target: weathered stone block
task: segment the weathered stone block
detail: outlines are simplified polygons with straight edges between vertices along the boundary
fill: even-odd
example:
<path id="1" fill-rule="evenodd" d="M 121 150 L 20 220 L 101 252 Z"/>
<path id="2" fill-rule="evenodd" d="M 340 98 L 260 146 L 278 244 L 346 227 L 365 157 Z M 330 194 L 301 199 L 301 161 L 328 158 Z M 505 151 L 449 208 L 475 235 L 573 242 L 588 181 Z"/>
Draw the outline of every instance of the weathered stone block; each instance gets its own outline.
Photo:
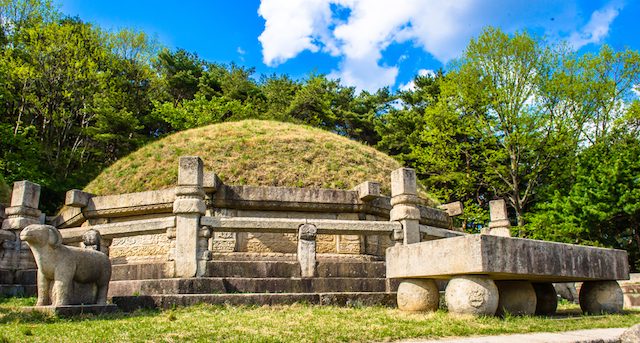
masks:
<path id="1" fill-rule="evenodd" d="M 611 313 L 617 313 L 621 312 L 623 308 L 624 300 L 622 289 L 616 281 L 608 280 L 603 281 L 596 281 L 584 282 L 580 290 L 579 296 L 581 309 L 586 313 L 594 314 Z"/>
<path id="2" fill-rule="evenodd" d="M 536 293 L 531 283 L 527 281 L 497 281 L 496 284 L 499 295 L 498 306 L 496 314 L 503 317 L 505 314 L 522 315 L 533 315 L 536 309 L 537 301 Z"/>
<path id="3" fill-rule="evenodd" d="M 317 230 L 315 226 L 310 224 L 305 224 L 300 226 L 298 234 L 298 239 L 297 258 L 300 265 L 300 273 L 301 277 L 308 277 L 306 278 L 314 277 L 316 273 L 316 244 Z"/>
<path id="4" fill-rule="evenodd" d="M 390 220 L 393 221 L 403 220 L 405 219 L 416 220 L 420 219 L 420 211 L 417 207 L 408 205 L 401 204 L 393 207 L 390 212 Z"/>
<path id="5" fill-rule="evenodd" d="M 481 234 L 505 237 L 511 237 L 510 228 L 508 227 L 497 227 L 491 228 L 483 227 L 481 230 Z"/>
<path id="6" fill-rule="evenodd" d="M 510 236 L 508 229 L 510 227 L 510 223 L 508 217 L 506 202 L 502 199 L 490 201 L 490 218 L 489 229 L 500 228 L 505 228 L 508 230 L 490 230 L 488 234 L 494 234 L 504 236 Z"/>
<path id="7" fill-rule="evenodd" d="M 11 199 L 11 206 L 24 206 L 38 209 L 40 194 L 40 185 L 33 183 L 29 181 L 20 181 L 18 182 L 14 182 L 12 194 Z"/>
<path id="8" fill-rule="evenodd" d="M 437 206 L 439 207 L 437 208 L 444 210 L 450 216 L 457 216 L 463 214 L 463 206 L 462 202 L 458 201 Z"/>
<path id="9" fill-rule="evenodd" d="M 445 300 L 449 312 L 453 313 L 477 315 L 494 315 L 498 306 L 498 290 L 494 282 L 485 276 L 467 275 L 456 276 L 450 280 L 446 288 L 445 295 Z"/>
<path id="10" fill-rule="evenodd" d="M 410 168 L 401 168 L 394 170 L 391 174 L 391 188 L 392 196 L 405 195 L 413 195 L 417 194 L 417 180 L 415 170 Z"/>
<path id="11" fill-rule="evenodd" d="M 203 179 L 203 187 L 207 193 L 213 193 L 217 191 L 217 190 L 220 186 L 222 182 L 214 172 L 204 172 Z"/>
<path id="12" fill-rule="evenodd" d="M 204 215 L 206 211 L 206 207 L 205 202 L 200 199 L 175 199 L 173 207 L 173 213 L 178 214 L 184 214 L 195 213 L 199 214 Z"/>
<path id="13" fill-rule="evenodd" d="M 559 282 L 601 280 L 620 280 L 629 278 L 627 251 L 534 240 L 484 235 L 467 235 L 388 248 L 386 253 L 387 267 L 387 278 L 447 278 L 463 274 L 483 274 L 497 280 L 525 280 L 551 282 Z"/>
<path id="14" fill-rule="evenodd" d="M 74 189 L 66 192 L 65 199 L 65 205 L 72 207 L 86 207 L 90 199 L 93 195 L 80 190 Z"/>
<path id="15" fill-rule="evenodd" d="M 197 243 L 198 239 L 197 235 L 197 231 L 199 227 L 200 214 L 182 214 L 176 217 L 176 243 L 174 260 L 176 264 L 176 276 L 181 277 L 191 277 L 196 276 L 197 268 Z"/>
<path id="16" fill-rule="evenodd" d="M 543 315 L 547 316 L 555 314 L 557 308 L 558 300 L 558 296 L 554 287 L 553 283 L 533 283 L 532 285 L 535 291 L 536 295 L 536 304 L 535 315 Z"/>
<path id="17" fill-rule="evenodd" d="M 196 156 L 183 156 L 179 159 L 178 182 L 178 186 L 195 185 L 203 185 L 204 172 L 203 171 L 203 162 L 201 158 Z"/>
<path id="18" fill-rule="evenodd" d="M 397 291 L 397 300 L 398 308 L 403 311 L 418 312 L 416 311 L 433 312 L 438 309 L 439 301 L 439 291 L 435 282 L 430 279 L 411 279 L 407 280 L 403 280 L 400 284 Z"/>
<path id="19" fill-rule="evenodd" d="M 381 194 L 381 185 L 377 182 L 373 182 L 367 181 L 360 184 L 353 188 L 353 190 L 358 192 L 358 196 L 360 200 L 365 201 L 369 201 L 380 196 Z"/>
<path id="20" fill-rule="evenodd" d="M 496 221 L 501 220 L 508 219 L 506 202 L 502 199 L 496 199 L 498 200 L 493 200 L 489 202 L 490 210 L 490 217 L 491 221 Z"/>

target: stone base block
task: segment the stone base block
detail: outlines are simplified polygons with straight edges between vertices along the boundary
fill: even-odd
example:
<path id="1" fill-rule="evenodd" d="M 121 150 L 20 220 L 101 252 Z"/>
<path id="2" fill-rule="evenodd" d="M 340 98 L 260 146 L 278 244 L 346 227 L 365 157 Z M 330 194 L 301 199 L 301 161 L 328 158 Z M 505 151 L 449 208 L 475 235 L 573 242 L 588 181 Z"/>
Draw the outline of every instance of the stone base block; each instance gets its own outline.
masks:
<path id="1" fill-rule="evenodd" d="M 338 306 L 385 306 L 392 307 L 396 306 L 396 294 L 388 292 L 333 292 L 329 293 L 262 293 L 232 294 L 172 294 L 141 296 L 130 296 L 114 297 L 113 302 L 124 311 L 134 311 L 141 308 L 161 308 L 166 309 L 178 306 L 189 306 L 202 303 L 214 304 L 245 305 L 272 305 L 302 303 Z"/>
<path id="2" fill-rule="evenodd" d="M 397 291 L 397 298 L 398 308 L 403 311 L 418 312 L 416 311 L 433 312 L 438 309 L 439 301 L 439 292 L 438 287 L 434 280 L 428 279 L 413 279 L 401 281 Z"/>
<path id="3" fill-rule="evenodd" d="M 448 310 L 453 313 L 476 315 L 494 315 L 498 306 L 498 290 L 493 280 L 483 276 L 457 276 L 450 280 L 445 292 L 445 299 Z"/>
<path id="4" fill-rule="evenodd" d="M 37 294 L 37 289 L 36 285 L 30 285 L 4 284 L 0 284 L 0 297 L 33 296 Z"/>
<path id="5" fill-rule="evenodd" d="M 536 304 L 535 315 L 552 315 L 556 313 L 558 302 L 558 296 L 553 284 L 551 283 L 534 283 L 532 284 L 536 294 Z"/>
<path id="6" fill-rule="evenodd" d="M 532 315 L 535 313 L 537 301 L 536 298 L 536 293 L 531 283 L 527 281 L 496 281 L 496 285 L 498 289 L 499 296 L 498 307 L 495 315 L 503 316 L 507 314 L 518 315 Z"/>
<path id="7" fill-rule="evenodd" d="M 592 314 L 611 313 L 618 313 L 622 311 L 623 307 L 623 292 L 619 285 L 616 281 L 596 281 L 594 282 L 584 282 L 580 290 L 579 298 L 580 300 L 580 306 L 583 312 Z"/>
<path id="8" fill-rule="evenodd" d="M 393 284 L 384 278 L 219 278 L 199 277 L 197 278 L 181 278 L 111 281 L 109 288 L 109 297 L 134 295 L 181 294 L 243 293 L 321 293 L 344 292 L 384 292 L 393 289 Z"/>
<path id="9" fill-rule="evenodd" d="M 118 311 L 118 306 L 113 304 L 101 305 L 97 305 L 78 305 L 56 306 L 38 306 L 24 307 L 21 309 L 25 312 L 39 312 L 51 315 L 56 315 L 62 317 L 69 317 L 87 314 L 99 315 L 104 314 L 113 313 Z"/>

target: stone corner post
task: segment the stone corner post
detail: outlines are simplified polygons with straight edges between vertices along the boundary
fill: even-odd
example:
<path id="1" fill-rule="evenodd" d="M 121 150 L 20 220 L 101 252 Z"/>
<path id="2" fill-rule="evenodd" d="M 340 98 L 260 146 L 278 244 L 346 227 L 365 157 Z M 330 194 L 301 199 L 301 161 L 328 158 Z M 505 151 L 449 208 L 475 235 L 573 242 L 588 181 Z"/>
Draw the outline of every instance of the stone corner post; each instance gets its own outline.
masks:
<path id="1" fill-rule="evenodd" d="M 421 217 L 419 208 L 416 206 L 420 203 L 417 194 L 417 183 L 415 170 L 410 168 L 401 168 L 391 172 L 391 191 L 392 195 L 391 202 L 390 221 L 399 221 L 402 225 L 402 235 L 398 232 L 394 232 L 392 237 L 397 243 L 410 244 L 420 242 L 419 221 Z"/>
<path id="2" fill-rule="evenodd" d="M 31 224 L 37 224 L 42 223 L 42 212 L 38 210 L 40 195 L 40 185 L 27 181 L 14 182 L 10 205 L 5 210 L 6 219 L 2 223 L 2 227 L 0 230 L 0 237 L 4 254 L 0 260 L 0 269 L 16 270 L 35 269 L 36 265 L 30 250 L 27 244 L 20 241 L 19 236 L 22 229 Z"/>
<path id="3" fill-rule="evenodd" d="M 488 228 L 483 228 L 481 232 L 483 234 L 498 236 L 509 237 L 511 236 L 510 231 L 510 223 L 508 219 L 506 203 L 504 199 L 499 199 L 497 200 L 493 200 L 489 202 L 490 212 L 490 222 Z"/>
<path id="4" fill-rule="evenodd" d="M 175 276 L 184 278 L 200 276 L 204 273 L 206 262 L 211 257 L 208 248 L 208 239 L 210 235 L 209 229 L 200 227 L 200 218 L 206 213 L 205 196 L 203 185 L 203 161 L 197 156 L 184 156 L 179 159 L 178 183 L 173 206 L 173 212 L 176 217 L 175 240 L 175 248 L 173 252 L 173 256 L 175 267 Z"/>
<path id="5" fill-rule="evenodd" d="M 316 273 L 316 247 L 317 229 L 315 225 L 311 224 L 303 224 L 299 226 L 298 233 L 298 243 L 297 258 L 300 265 L 301 277 L 306 278 L 314 277 Z"/>

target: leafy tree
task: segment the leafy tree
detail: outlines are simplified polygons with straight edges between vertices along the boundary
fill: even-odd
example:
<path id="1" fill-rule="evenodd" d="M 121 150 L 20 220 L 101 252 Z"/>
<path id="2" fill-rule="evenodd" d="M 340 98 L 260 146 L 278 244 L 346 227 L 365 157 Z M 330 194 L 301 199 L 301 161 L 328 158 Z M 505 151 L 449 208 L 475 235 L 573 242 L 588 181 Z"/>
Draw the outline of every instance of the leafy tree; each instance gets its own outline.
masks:
<path id="1" fill-rule="evenodd" d="M 530 218 L 531 223 L 527 227 L 527 235 L 532 238 L 545 239 L 570 243 L 594 245 L 621 248 L 629 251 L 633 269 L 640 270 L 640 141 L 637 136 L 626 134 L 614 134 L 587 148 L 579 155 L 575 176 L 575 182 L 565 196 L 558 191 L 549 202 L 540 203 Z"/>
<path id="2" fill-rule="evenodd" d="M 274 74 L 269 76 L 263 76 L 260 82 L 262 93 L 266 99 L 266 110 L 264 114 L 265 118 L 274 119 L 284 121 L 290 120 L 289 119 L 287 112 L 296 94 L 301 87 L 301 85 L 287 76 L 279 76 Z"/>
<path id="3" fill-rule="evenodd" d="M 292 120 L 327 129 L 333 128 L 336 121 L 336 116 L 332 108 L 332 95 L 336 90 L 338 86 L 337 81 L 329 80 L 324 76 L 312 75 L 296 93 L 287 111 L 287 116 Z"/>
<path id="4" fill-rule="evenodd" d="M 165 47 L 158 55 L 155 63 L 155 67 L 160 74 L 165 87 L 166 91 L 175 106 L 184 100 L 189 100 L 194 98 L 199 89 L 199 84 L 205 68 L 205 62 L 201 60 L 198 56 L 183 49 L 177 49 L 174 53 Z"/>

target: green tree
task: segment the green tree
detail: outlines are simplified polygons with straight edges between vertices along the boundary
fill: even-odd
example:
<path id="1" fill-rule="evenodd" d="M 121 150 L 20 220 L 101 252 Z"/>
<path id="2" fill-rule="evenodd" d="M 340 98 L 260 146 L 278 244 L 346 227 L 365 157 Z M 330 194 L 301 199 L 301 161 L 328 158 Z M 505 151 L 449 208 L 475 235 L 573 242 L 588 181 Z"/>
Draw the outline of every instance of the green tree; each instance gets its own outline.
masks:
<path id="1" fill-rule="evenodd" d="M 165 90 L 168 95 L 169 99 L 174 105 L 178 105 L 182 100 L 189 100 L 194 98 L 199 89 L 200 79 L 205 71 L 205 62 L 201 60 L 198 56 L 183 49 L 177 49 L 175 52 L 165 48 L 158 55 L 154 64 L 161 77 Z"/>
<path id="2" fill-rule="evenodd" d="M 629 252 L 631 264 L 634 270 L 640 270 L 640 141 L 637 136 L 616 133 L 587 148 L 579 154 L 575 177 L 575 182 L 565 196 L 558 191 L 550 201 L 539 204 L 530 218 L 530 223 L 527 227 L 527 235 L 532 238 L 545 239 L 570 243 L 595 245 L 625 249 Z"/>

